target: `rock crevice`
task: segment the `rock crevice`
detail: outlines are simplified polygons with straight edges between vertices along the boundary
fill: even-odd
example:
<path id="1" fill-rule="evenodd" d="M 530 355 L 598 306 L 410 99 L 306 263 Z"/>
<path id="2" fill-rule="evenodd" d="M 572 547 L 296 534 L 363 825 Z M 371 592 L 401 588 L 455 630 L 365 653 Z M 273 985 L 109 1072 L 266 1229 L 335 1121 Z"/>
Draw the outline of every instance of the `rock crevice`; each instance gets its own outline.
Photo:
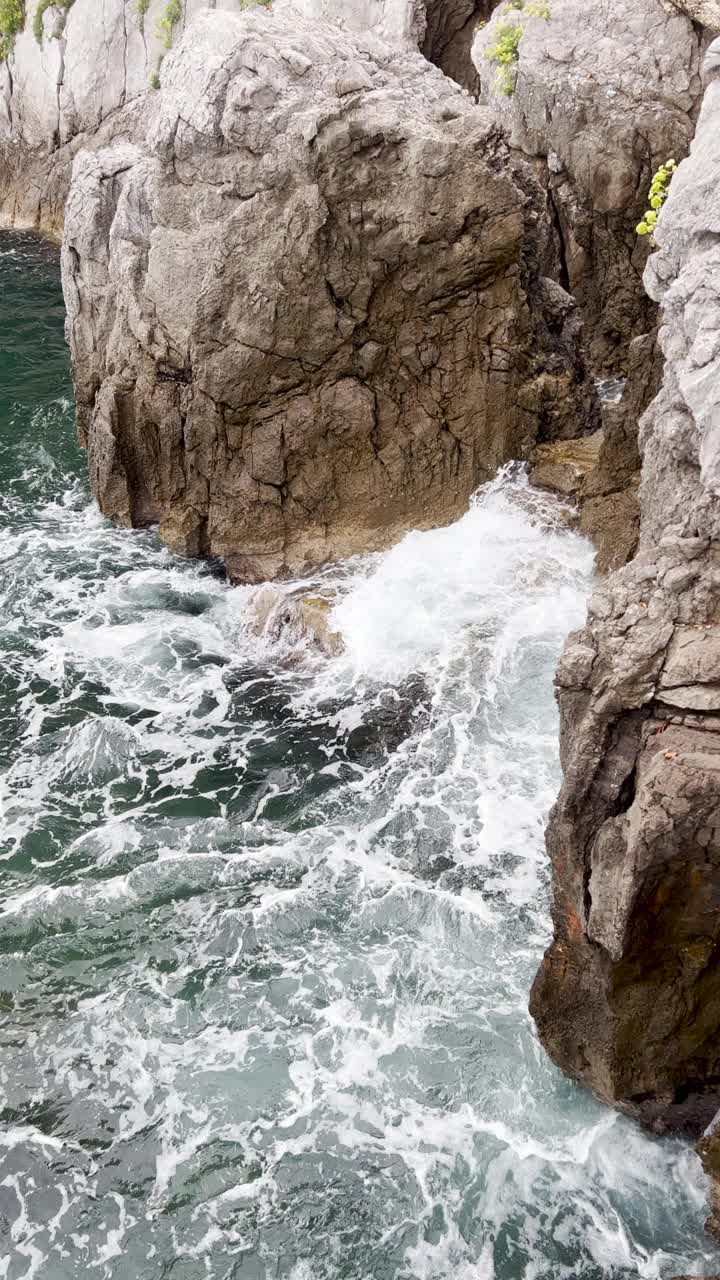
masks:
<path id="1" fill-rule="evenodd" d="M 587 627 L 569 640 L 558 673 L 564 783 L 547 832 L 554 877 L 554 938 L 533 989 L 532 1010 L 546 1049 L 562 1068 L 614 1104 L 658 1129 L 682 1128 L 699 1135 L 720 1106 L 720 737 L 720 572 L 715 553 L 720 531 L 720 439 L 720 295 L 714 284 L 720 270 L 720 249 L 714 196 L 720 174 L 720 84 L 713 76 L 719 50 L 715 44 L 707 57 L 708 87 L 691 156 L 678 171 L 657 231 L 658 248 L 646 268 L 647 291 L 662 307 L 660 343 L 666 359 L 662 388 L 642 419 L 641 543 L 636 558 L 597 590 L 590 603 Z"/>

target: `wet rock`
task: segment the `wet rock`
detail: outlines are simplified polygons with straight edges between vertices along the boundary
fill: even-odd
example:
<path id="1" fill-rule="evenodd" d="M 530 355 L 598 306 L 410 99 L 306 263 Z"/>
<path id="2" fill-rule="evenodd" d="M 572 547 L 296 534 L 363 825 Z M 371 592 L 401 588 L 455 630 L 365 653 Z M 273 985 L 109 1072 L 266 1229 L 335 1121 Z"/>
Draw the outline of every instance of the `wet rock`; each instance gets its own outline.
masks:
<path id="1" fill-rule="evenodd" d="M 548 489 L 568 497 L 579 497 L 583 495 L 588 476 L 596 469 L 603 442 L 603 431 L 599 430 L 589 436 L 570 441 L 562 440 L 538 445 L 533 454 L 530 480 L 536 487 Z"/>
<path id="2" fill-rule="evenodd" d="M 554 491 L 577 503 L 579 529 L 595 544 L 597 572 L 604 575 L 617 569 L 631 560 L 637 548 L 640 523 L 640 458 L 638 446 L 638 421 L 660 387 L 662 376 L 662 354 L 654 331 L 633 340 L 629 347 L 627 378 L 622 381 L 610 380 L 602 404 L 602 430 L 575 441 L 559 441 L 539 445 L 533 453 L 531 479 L 534 485 Z"/>
<path id="3" fill-rule="evenodd" d="M 720 1240 L 720 1126 L 717 1115 L 712 1123 L 697 1145 L 697 1149 L 702 1161 L 703 1167 L 710 1180 L 710 1214 L 705 1226 L 711 1234 Z"/>
<path id="4" fill-rule="evenodd" d="M 639 240 L 634 230 L 644 210 L 652 174 L 668 158 L 687 154 L 701 97 L 701 35 L 688 18 L 661 0 L 595 0 L 548 0 L 549 20 L 501 6 L 476 37 L 472 55 L 482 82 L 482 98 L 508 130 L 512 145 L 532 159 L 546 187 L 557 234 L 556 278 L 577 297 L 584 318 L 593 368 L 624 369 L 628 339 L 653 328 L 654 308 L 641 285 L 648 244 Z M 498 26 L 509 22 L 522 25 L 524 32 L 518 48 L 517 78 L 512 93 L 505 92 L 487 55 L 498 42 Z"/>
<path id="5" fill-rule="evenodd" d="M 474 489 L 510 457 L 526 457 L 536 439 L 574 434 L 593 420 L 593 392 L 578 358 L 578 321 L 571 299 L 538 271 L 542 197 L 528 170 L 510 157 L 493 121 L 417 53 L 398 51 L 372 38 L 253 11 L 242 15 L 204 13 L 163 66 L 163 89 L 153 97 L 142 141 L 77 158 L 66 214 L 63 277 L 81 438 L 87 442 L 92 486 L 103 512 L 126 526 L 158 522 L 163 539 L 179 553 L 221 555 L 235 580 L 256 581 L 302 572 L 339 557 L 388 545 L 409 528 L 442 525 L 462 514 Z"/>
<path id="6" fill-rule="evenodd" d="M 553 1059 L 570 1075 L 590 1086 L 603 1098 L 658 1130 L 682 1129 L 699 1136 L 720 1106 L 720 731 L 717 630 L 720 620 L 720 579 L 716 551 L 720 535 L 720 297 L 712 283 L 720 272 L 720 241 L 715 194 L 719 178 L 720 81 L 709 84 L 691 158 L 680 167 L 657 231 L 659 251 L 649 262 L 645 281 L 664 312 L 660 341 L 666 360 L 662 388 L 642 420 L 641 532 L 637 557 L 595 591 L 584 630 L 570 638 L 557 674 L 564 783 L 546 833 L 554 883 L 554 937 L 532 990 L 531 1008 L 542 1040 Z"/>
<path id="7" fill-rule="evenodd" d="M 429 692 L 424 679 L 420 674 L 413 674 L 400 683 L 397 688 L 383 690 L 374 702 L 364 709 L 361 723 L 349 732 L 345 741 L 345 751 L 348 759 L 367 767 L 376 767 L 399 748 L 406 739 L 427 719 Z"/>
<path id="8" fill-rule="evenodd" d="M 324 596 L 297 592 L 285 593 L 266 583 L 256 594 L 251 603 L 252 616 L 251 629 L 257 634 L 266 634 L 271 640 L 312 647 L 330 658 L 344 653 L 344 643 L 341 635 L 333 627 L 331 617 L 334 601 Z"/>

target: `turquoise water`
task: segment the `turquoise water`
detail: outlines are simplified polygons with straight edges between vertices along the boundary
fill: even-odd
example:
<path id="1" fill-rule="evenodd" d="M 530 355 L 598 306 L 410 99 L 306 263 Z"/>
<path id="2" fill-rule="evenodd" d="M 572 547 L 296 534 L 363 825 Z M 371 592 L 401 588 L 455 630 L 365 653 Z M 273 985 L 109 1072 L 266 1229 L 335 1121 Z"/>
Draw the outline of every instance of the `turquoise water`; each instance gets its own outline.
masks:
<path id="1" fill-rule="evenodd" d="M 312 586 L 331 595 L 346 654 L 333 660 L 258 626 L 253 590 L 228 587 L 216 567 L 179 561 L 151 533 L 112 530 L 93 508 L 76 444 L 56 254 L 29 237 L 0 236 L 0 1038 L 0 1278 L 63 1280 L 80 1277 L 267 1280 L 534 1280 L 538 1278 L 664 1277 L 719 1268 L 703 1230 L 705 1187 L 696 1157 L 680 1142 L 652 1140 L 558 1076 L 538 1047 L 526 1009 L 528 988 L 548 936 L 548 878 L 541 831 L 559 779 L 552 672 L 564 634 L 581 621 L 592 569 L 591 551 L 512 470 L 486 489 L 468 516 L 447 530 L 411 536 L 390 553 L 339 566 Z"/>

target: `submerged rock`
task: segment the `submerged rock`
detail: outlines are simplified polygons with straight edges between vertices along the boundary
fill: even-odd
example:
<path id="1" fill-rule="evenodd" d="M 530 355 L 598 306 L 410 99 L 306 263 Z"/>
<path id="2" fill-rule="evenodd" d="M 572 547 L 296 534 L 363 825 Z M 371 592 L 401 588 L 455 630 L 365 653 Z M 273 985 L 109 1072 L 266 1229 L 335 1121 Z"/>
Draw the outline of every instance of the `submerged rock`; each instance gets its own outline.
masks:
<path id="1" fill-rule="evenodd" d="M 624 368 L 629 337 L 651 330 L 655 311 L 641 284 L 648 246 L 634 232 L 644 211 L 652 175 L 666 159 L 687 154 L 701 98 L 701 36 L 686 16 L 661 0 L 550 0 L 539 9 L 548 16 L 527 16 L 522 6 L 499 5 L 490 21 L 477 35 L 472 55 L 483 85 L 482 98 L 508 130 L 512 145 L 531 159 L 545 185 L 557 235 L 555 271 L 560 282 L 573 293 L 581 307 L 594 368 Z M 507 24 L 522 28 L 516 67 L 498 71 L 491 57 Z"/>
<path id="2" fill-rule="evenodd" d="M 539 274 L 542 198 L 525 166 L 512 159 L 494 122 L 418 53 L 400 53 L 375 39 L 259 12 L 202 15 L 168 60 L 142 142 L 79 156 L 67 205 L 63 273 L 80 433 L 87 444 L 92 485 L 103 513 L 126 525 L 158 522 L 163 540 L 180 553 L 221 555 L 234 579 L 256 581 L 299 572 L 347 554 L 383 547 L 409 528 L 439 525 L 463 513 L 472 491 L 510 457 L 526 457 L 537 439 L 576 433 L 593 425 L 594 393 L 578 359 L 578 321 L 571 299 Z"/>
<path id="3" fill-rule="evenodd" d="M 282 640 L 313 648 L 329 657 L 338 656 L 344 652 L 344 642 L 340 633 L 333 628 L 331 615 L 335 602 L 326 596 L 299 591 L 284 592 L 266 583 L 258 591 L 251 603 L 251 629 L 258 635 L 264 634 L 274 641 Z"/>
<path id="4" fill-rule="evenodd" d="M 680 167 L 657 229 L 658 250 L 645 273 L 650 294 L 663 305 L 660 341 L 667 360 L 662 388 L 641 423 L 642 469 L 640 546 L 635 561 L 611 577 L 592 597 L 586 629 L 569 638 L 557 675 L 564 782 L 547 831 L 554 878 L 554 937 L 532 991 L 531 1009 L 544 1045 L 558 1065 L 610 1102 L 659 1130 L 682 1128 L 699 1135 L 720 1107 L 720 586 L 716 549 L 720 536 L 720 297 L 714 283 L 720 275 L 720 242 L 716 194 L 720 180 L 720 80 L 709 84 L 691 158 Z M 710 72 L 715 68 L 720 41 L 707 57 Z"/>

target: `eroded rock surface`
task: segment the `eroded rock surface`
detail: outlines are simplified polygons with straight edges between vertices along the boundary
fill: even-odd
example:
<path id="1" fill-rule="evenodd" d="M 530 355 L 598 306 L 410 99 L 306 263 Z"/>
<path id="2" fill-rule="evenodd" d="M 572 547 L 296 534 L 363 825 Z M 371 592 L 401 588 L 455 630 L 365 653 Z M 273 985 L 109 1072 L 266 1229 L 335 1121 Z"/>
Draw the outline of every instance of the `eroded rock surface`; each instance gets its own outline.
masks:
<path id="1" fill-rule="evenodd" d="M 352 4 L 344 0 L 275 0 L 274 13 L 286 16 L 300 15 L 305 18 L 329 24 L 353 33 L 369 32 L 397 46 L 409 45 L 415 49 L 424 38 L 426 23 L 425 0 L 353 0 Z"/>
<path id="2" fill-rule="evenodd" d="M 707 28 L 709 32 L 716 33 L 720 32 L 720 0 L 670 0 L 676 7 L 684 12 L 694 21 Z"/>
<path id="3" fill-rule="evenodd" d="M 641 423 L 642 476 L 640 549 L 634 561 L 609 579 L 591 598 L 587 627 L 569 639 L 558 673 L 564 783 L 547 831 L 554 876 L 554 938 L 533 988 L 531 1008 L 545 1047 L 560 1066 L 609 1101 L 658 1129 L 681 1128 L 700 1134 L 720 1104 L 720 568 L 717 553 L 720 534 L 720 218 L 716 196 L 720 174 L 720 80 L 712 79 L 720 67 L 720 41 L 708 53 L 709 85 L 691 157 L 678 171 L 657 232 L 659 251 L 649 262 L 646 278 L 650 294 L 662 304 L 661 345 L 667 360 L 662 388 Z"/>
<path id="4" fill-rule="evenodd" d="M 628 338 L 651 330 L 655 311 L 641 284 L 648 246 L 635 235 L 653 173 L 667 158 L 685 156 L 692 138 L 701 95 L 700 63 L 702 36 L 687 17 L 661 0 L 593 0 L 548 0 L 549 21 L 502 5 L 476 39 L 472 55 L 483 85 L 483 98 L 507 128 L 513 146 L 532 158 L 548 192 L 558 238 L 557 279 L 576 296 L 583 313 L 593 363 L 596 368 L 624 369 Z M 498 27 L 509 22 L 523 26 L 514 92 L 505 95 L 488 53 L 498 44 Z"/>
<path id="5" fill-rule="evenodd" d="M 74 155 L 84 146 L 100 147 L 117 137 L 132 138 L 138 112 L 166 53 L 166 34 L 158 27 L 168 0 L 151 0 L 142 15 L 136 0 L 75 0 L 68 10 L 52 5 L 42 14 L 42 40 L 36 39 L 35 16 L 40 0 L 27 0 L 25 28 L 16 36 L 10 60 L 0 63 L 0 224 L 36 228 L 59 238 Z M 230 4 L 237 8 L 236 0 L 184 0 L 180 18 L 168 37 L 176 41 L 198 11 Z"/>
<path id="6" fill-rule="evenodd" d="M 162 537 L 181 553 L 218 553 L 236 579 L 262 580 L 388 543 L 409 527 L 431 527 L 459 516 L 474 488 L 510 457 L 526 457 L 535 441 L 593 427 L 593 395 L 577 362 L 577 315 L 571 299 L 537 272 L 541 198 L 526 168 L 513 161 L 494 122 L 418 53 L 401 53 L 373 39 L 257 13 L 201 15 L 168 63 L 144 143 L 79 156 L 67 207 L 63 273 L 80 430 L 88 445 L 91 482 L 103 512 L 124 524 L 160 523 Z"/>
<path id="7" fill-rule="evenodd" d="M 487 21 L 498 4 L 498 0 L 427 0 L 426 11 L 426 30 L 422 48 L 426 57 L 475 96 L 480 92 L 480 79 L 472 59 L 472 46 L 480 24 Z"/>

